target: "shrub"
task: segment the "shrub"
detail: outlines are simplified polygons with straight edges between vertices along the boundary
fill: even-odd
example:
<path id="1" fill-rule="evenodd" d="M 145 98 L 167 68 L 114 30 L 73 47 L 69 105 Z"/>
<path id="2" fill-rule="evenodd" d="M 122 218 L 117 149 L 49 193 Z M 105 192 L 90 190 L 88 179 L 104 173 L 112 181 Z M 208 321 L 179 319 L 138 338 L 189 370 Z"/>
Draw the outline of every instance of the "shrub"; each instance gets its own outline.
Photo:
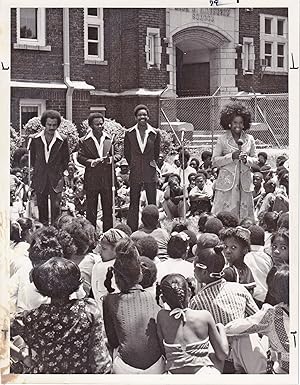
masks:
<path id="1" fill-rule="evenodd" d="M 11 125 L 10 128 L 10 162 L 12 166 L 13 156 L 16 150 L 22 146 L 23 140 L 17 132 Z"/>
<path id="2" fill-rule="evenodd" d="M 66 136 L 68 141 L 70 153 L 75 152 L 78 146 L 79 138 L 79 137 L 77 129 L 74 123 L 62 117 L 61 123 L 59 127 L 58 128 L 58 132 L 61 133 Z M 26 139 L 26 143 L 28 139 L 28 136 L 39 132 L 44 128 L 41 124 L 40 117 L 34 117 L 28 121 L 24 127 L 24 136 Z"/>

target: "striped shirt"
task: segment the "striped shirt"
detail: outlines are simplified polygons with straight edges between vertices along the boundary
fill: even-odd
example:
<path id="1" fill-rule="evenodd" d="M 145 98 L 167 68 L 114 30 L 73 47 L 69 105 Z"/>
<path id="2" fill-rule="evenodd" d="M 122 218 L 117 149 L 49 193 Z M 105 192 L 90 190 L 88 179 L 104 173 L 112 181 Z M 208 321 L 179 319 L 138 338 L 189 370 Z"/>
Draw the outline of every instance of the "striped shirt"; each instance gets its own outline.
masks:
<path id="1" fill-rule="evenodd" d="M 196 296 L 191 299 L 189 306 L 191 309 L 198 310 L 206 310 L 211 313 L 216 323 L 221 323 L 224 325 L 233 320 L 246 317 L 254 314 L 259 310 L 251 295 L 241 284 L 233 282 L 227 282 L 223 279 L 220 279 L 207 285 L 202 289 L 200 290 Z"/>

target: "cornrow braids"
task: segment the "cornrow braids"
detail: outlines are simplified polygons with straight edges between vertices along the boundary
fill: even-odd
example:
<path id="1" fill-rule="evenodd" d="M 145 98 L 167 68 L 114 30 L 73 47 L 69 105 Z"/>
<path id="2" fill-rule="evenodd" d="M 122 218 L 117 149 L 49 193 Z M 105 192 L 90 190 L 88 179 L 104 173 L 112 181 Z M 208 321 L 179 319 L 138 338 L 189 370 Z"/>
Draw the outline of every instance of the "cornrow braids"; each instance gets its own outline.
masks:
<path id="1" fill-rule="evenodd" d="M 115 290 L 112 286 L 113 271 L 113 267 L 108 267 L 105 280 L 104 281 L 104 285 L 107 290 L 109 293 L 113 293 Z"/>
<path id="2" fill-rule="evenodd" d="M 180 274 L 170 274 L 165 276 L 161 282 L 161 290 L 164 297 L 171 309 L 178 308 L 184 309 L 186 306 L 188 289 L 188 285 L 184 277 Z"/>

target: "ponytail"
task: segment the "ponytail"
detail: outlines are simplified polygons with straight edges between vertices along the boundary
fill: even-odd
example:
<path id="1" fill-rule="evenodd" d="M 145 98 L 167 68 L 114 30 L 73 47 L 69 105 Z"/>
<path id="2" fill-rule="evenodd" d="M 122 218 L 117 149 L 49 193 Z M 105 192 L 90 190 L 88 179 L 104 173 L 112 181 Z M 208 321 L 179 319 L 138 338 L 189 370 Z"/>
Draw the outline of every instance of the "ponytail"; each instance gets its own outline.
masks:
<path id="1" fill-rule="evenodd" d="M 108 293 L 113 293 L 115 290 L 112 286 L 113 271 L 113 267 L 108 267 L 105 280 L 104 283 L 105 288 L 107 289 Z"/>

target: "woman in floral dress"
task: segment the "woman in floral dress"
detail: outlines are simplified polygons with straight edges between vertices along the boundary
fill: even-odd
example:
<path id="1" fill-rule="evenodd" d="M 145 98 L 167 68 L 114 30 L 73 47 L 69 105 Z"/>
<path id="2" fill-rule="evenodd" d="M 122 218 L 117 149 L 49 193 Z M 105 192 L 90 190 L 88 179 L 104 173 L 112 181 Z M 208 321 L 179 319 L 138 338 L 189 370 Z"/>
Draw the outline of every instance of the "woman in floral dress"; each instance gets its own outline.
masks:
<path id="1" fill-rule="evenodd" d="M 214 150 L 212 159 L 213 167 L 219 167 L 219 174 L 215 186 L 215 196 L 212 211 L 215 215 L 222 211 L 230 212 L 238 216 L 240 221 L 246 217 L 250 217 L 254 219 L 254 209 L 252 192 L 254 187 L 252 181 L 252 177 L 250 168 L 257 163 L 255 142 L 253 136 L 245 132 L 250 128 L 251 117 L 250 113 L 245 106 L 239 103 L 235 103 L 225 107 L 221 113 L 220 125 L 228 132 L 219 137 Z"/>
<path id="2" fill-rule="evenodd" d="M 26 343 L 31 354 L 24 356 L 24 361 L 27 367 L 26 373 L 43 374 L 66 374 L 109 373 L 111 368 L 111 359 L 105 343 L 104 325 L 98 308 L 94 299 L 69 299 L 70 294 L 77 290 L 81 284 L 80 271 L 77 265 L 69 260 L 54 257 L 43 264 L 35 267 L 32 272 L 32 279 L 38 291 L 43 295 L 51 297 L 51 303 L 42 305 L 36 309 L 21 313 L 14 319 L 11 329 L 11 336 L 20 335 Z"/>

